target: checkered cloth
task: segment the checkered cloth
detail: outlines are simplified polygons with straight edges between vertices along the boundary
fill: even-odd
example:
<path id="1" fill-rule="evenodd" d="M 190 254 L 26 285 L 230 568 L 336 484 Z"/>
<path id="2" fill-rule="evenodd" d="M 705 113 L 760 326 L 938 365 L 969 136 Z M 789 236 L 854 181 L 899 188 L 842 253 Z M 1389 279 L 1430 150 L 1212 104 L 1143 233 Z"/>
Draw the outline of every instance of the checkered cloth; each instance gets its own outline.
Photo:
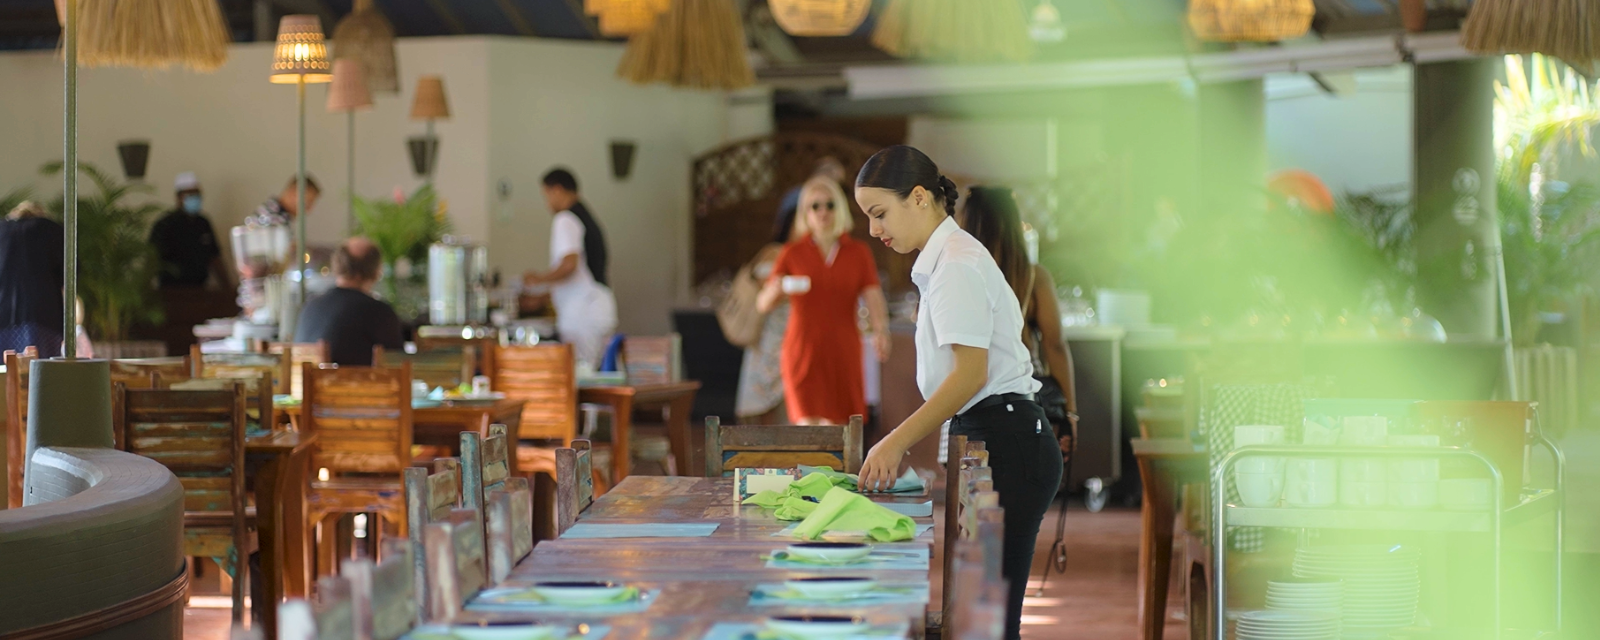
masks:
<path id="1" fill-rule="evenodd" d="M 1245 425 L 1280 425 L 1285 427 L 1285 443 L 1300 443 L 1304 411 L 1302 400 L 1316 396 L 1311 386 L 1294 384 L 1251 384 L 1246 385 L 1217 385 L 1212 387 L 1209 400 L 1202 408 L 1199 418 L 1200 427 L 1208 445 L 1211 466 L 1214 470 L 1223 457 L 1234 449 L 1234 427 Z M 1226 527 L 1226 536 L 1231 549 L 1242 552 L 1254 552 L 1264 549 L 1265 531 L 1258 527 L 1231 527 Z M 1231 474 L 1226 483 L 1226 497 L 1230 503 L 1241 501 Z"/>

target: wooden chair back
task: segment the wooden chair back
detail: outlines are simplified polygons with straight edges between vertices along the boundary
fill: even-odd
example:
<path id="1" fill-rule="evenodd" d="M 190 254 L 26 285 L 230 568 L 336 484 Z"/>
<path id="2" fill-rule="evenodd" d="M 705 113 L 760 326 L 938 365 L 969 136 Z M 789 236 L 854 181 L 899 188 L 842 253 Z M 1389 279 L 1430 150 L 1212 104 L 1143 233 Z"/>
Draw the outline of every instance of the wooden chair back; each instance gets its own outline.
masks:
<path id="1" fill-rule="evenodd" d="M 381 346 L 374 346 L 373 351 L 373 366 L 392 367 L 404 362 L 411 363 L 414 379 L 424 380 L 431 388 L 442 387 L 448 390 L 456 388 L 464 382 L 470 384 L 477 362 L 475 346 L 463 346 L 443 347 L 427 350 L 420 349 L 414 354 L 386 350 Z"/>
<path id="2" fill-rule="evenodd" d="M 158 375 L 163 379 L 170 381 L 189 378 L 193 369 L 189 357 L 181 356 L 154 358 L 113 359 L 109 361 L 112 383 L 122 383 L 131 389 L 155 387 L 153 375 Z"/>
<path id="3" fill-rule="evenodd" d="M 958 542 L 965 538 L 963 531 L 973 525 L 964 518 L 963 507 L 973 504 L 972 493 L 979 490 L 992 490 L 992 479 L 987 486 L 975 481 L 988 478 L 986 445 L 981 441 L 969 441 L 966 436 L 951 434 L 948 439 L 946 455 L 946 507 L 944 511 L 944 531 L 942 575 L 946 585 L 951 585 L 956 578 L 954 560 Z M 953 590 L 945 587 L 942 612 L 950 612 L 953 605 Z"/>
<path id="4" fill-rule="evenodd" d="M 320 366 L 307 363 L 301 366 L 305 382 L 301 429 L 317 434 L 316 451 L 313 458 L 313 468 L 325 468 L 331 472 L 396 473 L 410 465 L 412 437 L 411 373 L 409 362 L 397 368 Z"/>
<path id="5" fill-rule="evenodd" d="M 23 496 L 23 481 L 26 452 L 27 411 L 31 364 L 37 357 L 37 348 L 28 346 L 23 352 L 5 351 L 7 416 L 6 425 L 7 460 L 6 475 L 8 507 L 13 508 L 21 507 Z"/>
<path id="6" fill-rule="evenodd" d="M 498 344 L 498 336 L 494 329 L 482 330 L 476 326 L 472 337 L 462 337 L 460 327 L 423 326 L 418 328 L 414 341 L 419 352 L 442 349 L 472 347 L 476 356 L 474 367 L 479 374 L 487 375 L 497 367 L 495 348 Z"/>
<path id="7" fill-rule="evenodd" d="M 499 584 L 505 581 L 516 564 L 531 553 L 533 546 L 533 499 L 532 488 L 526 478 L 513 477 L 507 479 L 499 489 L 490 490 L 486 495 L 486 540 L 490 580 L 492 584 Z"/>
<path id="8" fill-rule="evenodd" d="M 852 416 L 847 425 L 721 425 L 717 415 L 706 418 L 706 477 L 720 477 L 731 474 L 734 468 L 792 468 L 798 465 L 827 466 L 849 473 L 859 472 L 863 459 L 863 427 L 862 416 Z"/>
<path id="9" fill-rule="evenodd" d="M 344 577 L 331 575 L 319 578 L 316 585 L 316 594 L 312 601 L 294 599 L 278 604 L 278 640 L 354 640 L 356 636 L 356 621 L 351 582 Z"/>
<path id="10" fill-rule="evenodd" d="M 289 394 L 291 389 L 292 365 L 288 353 L 202 353 L 197 344 L 191 347 L 190 360 L 193 366 L 192 378 L 257 378 L 261 372 L 271 373 L 271 394 Z"/>
<path id="11" fill-rule="evenodd" d="M 682 379 L 681 350 L 681 338 L 679 334 L 674 333 L 663 336 L 631 336 L 624 339 L 622 350 L 628 381 L 632 384 L 655 384 L 677 382 Z"/>
<path id="12" fill-rule="evenodd" d="M 355 637 L 359 640 L 399 640 L 418 623 L 418 604 L 415 593 L 413 554 L 412 545 L 407 539 L 384 539 L 381 562 L 376 563 L 366 558 L 346 560 L 341 565 L 340 574 L 350 581 L 355 627 Z"/>
<path id="13" fill-rule="evenodd" d="M 988 567 L 999 565 L 999 558 L 989 559 L 987 546 L 979 542 L 967 541 L 959 544 L 953 561 L 955 579 L 949 584 L 960 592 L 960 597 L 955 599 L 951 609 L 946 610 L 943 620 L 943 634 L 954 640 L 1002 640 L 1004 631 L 1007 589 L 1005 580 L 999 575 L 997 567 L 992 574 Z"/>
<path id="14" fill-rule="evenodd" d="M 486 555 L 483 536 L 479 527 L 476 512 L 465 509 L 452 510 L 442 521 L 427 524 L 424 528 L 424 545 L 427 567 L 427 584 L 429 621 L 447 623 L 459 616 L 466 602 L 487 585 Z"/>
<path id="15" fill-rule="evenodd" d="M 594 483 L 592 469 L 592 446 L 588 440 L 578 439 L 573 441 L 570 448 L 556 449 L 556 464 L 557 498 L 556 503 L 557 535 L 563 533 L 572 527 L 581 513 L 594 502 Z"/>
<path id="16" fill-rule="evenodd" d="M 510 398 L 526 401 L 519 430 L 512 439 L 539 439 L 558 440 L 564 445 L 570 444 L 577 434 L 577 386 L 573 352 L 571 344 L 547 344 L 532 346 L 496 346 L 495 367 L 491 376 L 491 387 L 497 392 L 503 392 Z"/>
<path id="17" fill-rule="evenodd" d="M 501 431 L 484 438 L 478 432 L 465 431 L 460 433 L 460 446 L 462 469 L 462 507 L 482 511 L 485 506 L 485 497 L 488 491 L 503 490 L 513 471 L 507 438 L 503 433 L 503 426 Z"/>
<path id="18" fill-rule="evenodd" d="M 458 458 L 438 458 L 433 461 L 433 472 L 421 467 L 408 467 L 401 472 L 407 507 L 406 532 L 414 550 L 422 548 L 425 543 L 424 530 L 426 525 L 444 520 L 460 506 L 461 490 L 461 466 Z M 417 586 L 416 595 L 418 606 L 424 610 L 428 607 L 427 590 L 431 584 L 428 580 L 428 565 L 423 555 L 413 557 L 414 582 Z"/>
<path id="19" fill-rule="evenodd" d="M 251 426 L 269 430 L 275 427 L 273 374 L 270 370 L 249 370 L 227 371 L 231 375 L 212 377 L 198 377 L 169 381 L 158 374 L 152 374 L 153 388 L 181 390 L 216 390 L 229 389 L 235 384 L 241 385 L 246 398 L 246 418 L 247 428 Z"/>
<path id="20" fill-rule="evenodd" d="M 270 342 L 263 345 L 265 352 L 271 354 L 288 354 L 290 373 L 288 393 L 297 399 L 304 399 L 303 365 L 308 364 L 315 366 L 332 362 L 327 342 L 320 341 L 313 343 L 290 343 Z"/>

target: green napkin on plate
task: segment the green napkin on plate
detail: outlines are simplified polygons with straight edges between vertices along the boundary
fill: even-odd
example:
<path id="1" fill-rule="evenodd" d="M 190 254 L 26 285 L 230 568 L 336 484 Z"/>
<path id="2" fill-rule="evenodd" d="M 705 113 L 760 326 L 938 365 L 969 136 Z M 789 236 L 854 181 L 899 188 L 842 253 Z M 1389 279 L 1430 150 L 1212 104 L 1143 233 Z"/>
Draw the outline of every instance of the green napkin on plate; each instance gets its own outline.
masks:
<path id="1" fill-rule="evenodd" d="M 837 471 L 828 466 L 813 467 L 805 465 L 800 465 L 796 468 L 800 473 L 808 475 L 815 474 L 821 474 L 829 478 L 835 485 L 851 491 L 858 491 L 858 476 Z M 921 477 L 913 470 L 908 468 L 887 493 L 921 493 L 926 489 Z"/>
<path id="2" fill-rule="evenodd" d="M 915 522 L 910 518 L 876 504 L 866 497 L 839 487 L 831 488 L 810 515 L 806 516 L 796 528 L 794 534 L 798 539 L 815 540 L 828 531 L 863 531 L 876 542 L 890 542 L 911 540 L 916 532 Z"/>

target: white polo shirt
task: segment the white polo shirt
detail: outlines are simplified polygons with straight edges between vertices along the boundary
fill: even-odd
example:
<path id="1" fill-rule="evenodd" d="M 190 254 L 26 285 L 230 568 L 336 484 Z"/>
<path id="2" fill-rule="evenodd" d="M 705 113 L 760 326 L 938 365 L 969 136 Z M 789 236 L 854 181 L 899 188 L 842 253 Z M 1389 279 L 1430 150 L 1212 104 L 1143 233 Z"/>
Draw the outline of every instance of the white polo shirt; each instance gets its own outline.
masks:
<path id="1" fill-rule="evenodd" d="M 1030 356 L 1021 340 L 1023 321 L 1019 302 L 987 249 L 955 223 L 954 218 L 947 217 L 934 231 L 912 267 L 911 278 L 920 291 L 915 340 L 917 352 L 917 385 L 927 400 L 953 370 L 953 344 L 988 350 L 987 382 L 981 390 L 961 407 L 960 414 L 987 396 L 1008 393 L 1034 394 L 1041 386 L 1034 378 Z"/>

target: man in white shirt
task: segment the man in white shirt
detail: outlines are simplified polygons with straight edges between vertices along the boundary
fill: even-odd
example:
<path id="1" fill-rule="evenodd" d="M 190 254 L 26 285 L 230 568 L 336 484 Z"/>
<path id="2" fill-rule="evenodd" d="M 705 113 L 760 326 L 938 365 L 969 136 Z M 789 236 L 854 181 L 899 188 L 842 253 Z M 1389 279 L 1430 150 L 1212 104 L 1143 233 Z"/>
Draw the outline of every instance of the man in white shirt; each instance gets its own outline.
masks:
<path id="1" fill-rule="evenodd" d="M 553 215 L 550 251 L 550 270 L 543 273 L 531 271 L 524 275 L 525 286 L 547 285 L 557 314 L 557 329 L 562 341 L 573 345 L 576 360 L 591 367 L 598 366 L 608 339 L 615 330 L 617 322 L 615 297 L 608 285 L 608 256 L 602 229 L 580 200 L 575 177 L 568 170 L 557 168 L 545 174 L 542 180 L 544 196 Z"/>

